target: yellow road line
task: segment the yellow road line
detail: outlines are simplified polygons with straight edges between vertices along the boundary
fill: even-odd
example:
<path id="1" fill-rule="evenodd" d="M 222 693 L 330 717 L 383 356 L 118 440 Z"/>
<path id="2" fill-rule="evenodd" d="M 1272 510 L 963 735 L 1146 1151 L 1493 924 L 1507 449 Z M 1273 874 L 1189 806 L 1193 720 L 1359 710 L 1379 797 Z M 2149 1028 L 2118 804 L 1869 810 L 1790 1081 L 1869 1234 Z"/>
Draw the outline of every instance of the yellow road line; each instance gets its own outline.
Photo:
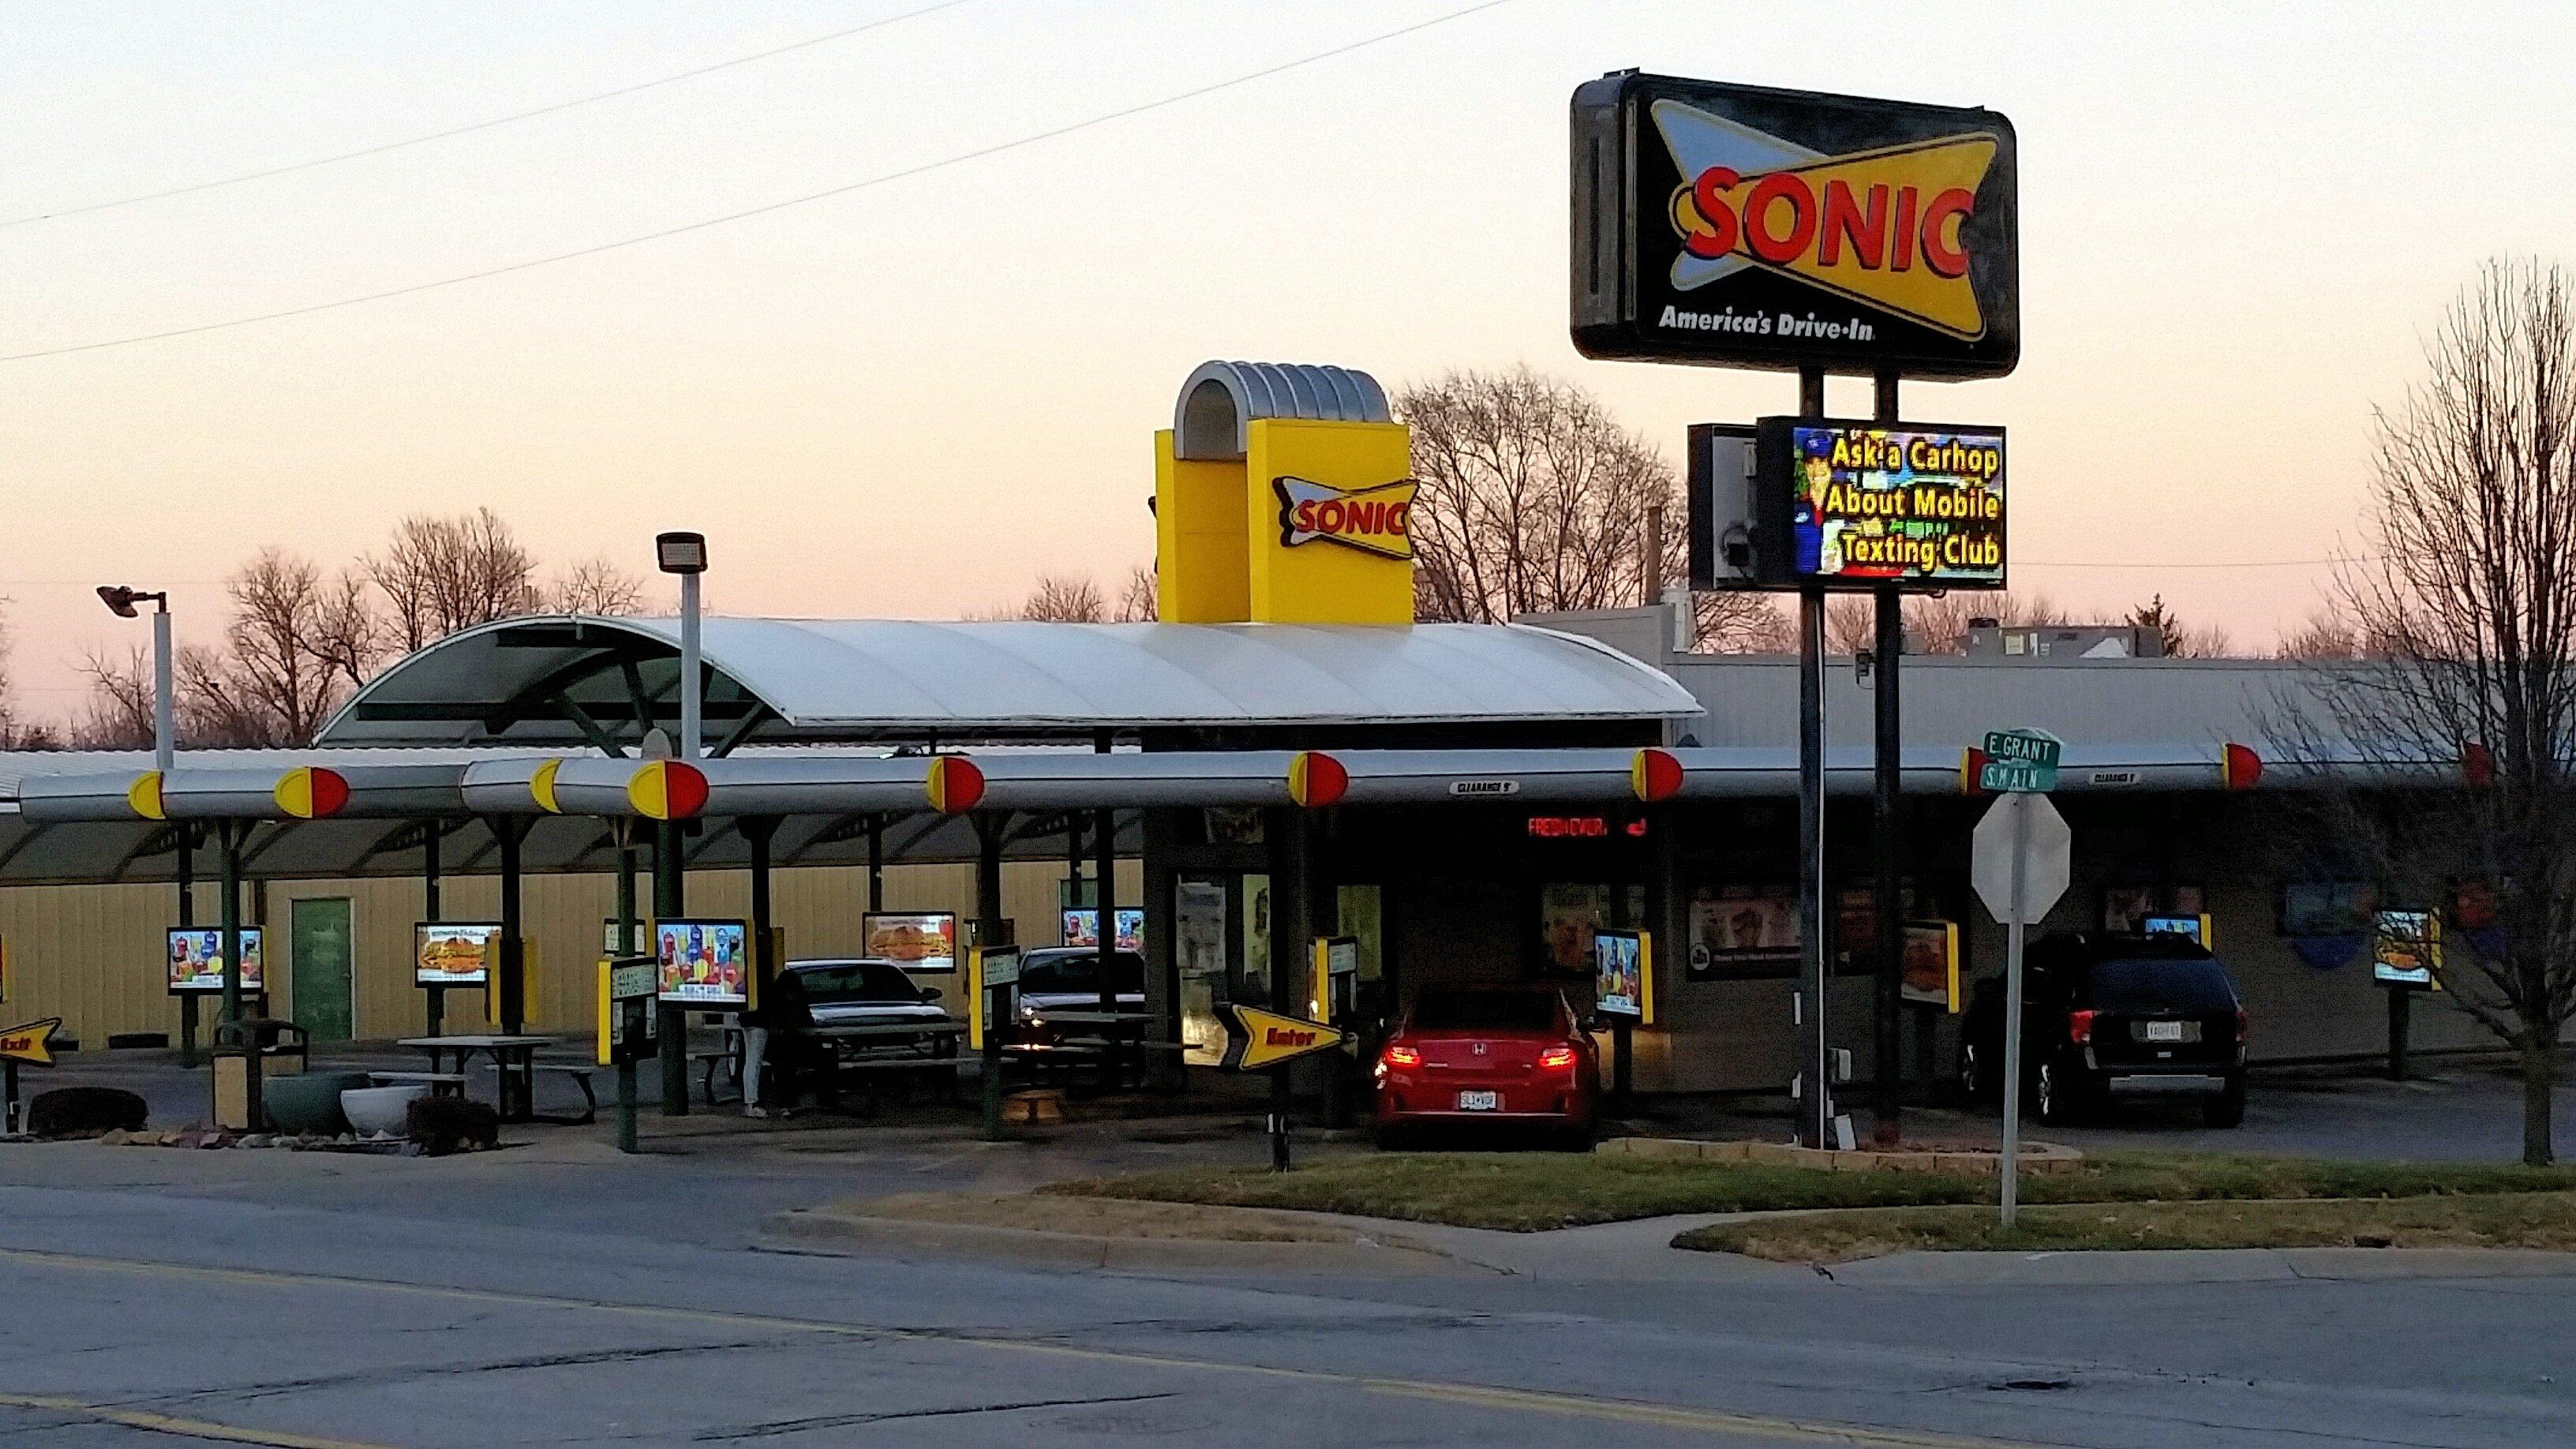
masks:
<path id="1" fill-rule="evenodd" d="M 425 1284 L 291 1271 L 222 1268 L 20 1249 L 0 1249 L 0 1261 L 73 1270 L 119 1273 L 241 1286 L 342 1288 L 483 1305 L 583 1312 L 649 1320 L 963 1347 L 1157 1369 L 1341 1386 L 1387 1396 L 1429 1400 L 1497 1410 L 1652 1426 L 1686 1432 L 1764 1436 L 1788 1441 L 1869 1446 L 1873 1449 L 2033 1449 L 2038 1441 L 2008 1440 L 1855 1424 L 1743 1414 L 1710 1409 L 1448 1381 L 1407 1379 L 1183 1357 L 984 1334 L 935 1332 L 831 1321 Z M 0 1405 L 51 1409 L 171 1432 L 291 1449 L 387 1449 L 351 1441 L 288 1435 L 209 1424 L 183 1429 L 169 1426 L 198 1423 L 56 1399 L 0 1395 Z"/>
<path id="2" fill-rule="evenodd" d="M 0 1408 L 16 1408 L 51 1412 L 86 1420 L 199 1439 L 267 1446 L 271 1449 L 392 1449 L 388 1446 L 369 1442 L 241 1427 L 210 1421 L 95 1404 L 64 1397 L 0 1393 Z"/>

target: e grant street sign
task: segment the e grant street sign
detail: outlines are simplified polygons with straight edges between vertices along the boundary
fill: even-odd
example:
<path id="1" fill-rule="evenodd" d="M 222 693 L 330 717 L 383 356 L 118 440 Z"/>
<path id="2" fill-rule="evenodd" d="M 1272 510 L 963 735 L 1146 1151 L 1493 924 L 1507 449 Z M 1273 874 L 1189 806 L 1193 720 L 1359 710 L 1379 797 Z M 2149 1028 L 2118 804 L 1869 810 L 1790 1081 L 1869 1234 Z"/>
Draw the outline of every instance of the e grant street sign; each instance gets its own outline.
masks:
<path id="1" fill-rule="evenodd" d="M 2032 729 L 1990 731 L 1985 737 L 1982 752 L 1985 757 L 1978 783 L 1981 790 L 1994 793 L 2045 793 L 2056 788 L 2062 754 L 2062 742 L 2046 732 Z"/>

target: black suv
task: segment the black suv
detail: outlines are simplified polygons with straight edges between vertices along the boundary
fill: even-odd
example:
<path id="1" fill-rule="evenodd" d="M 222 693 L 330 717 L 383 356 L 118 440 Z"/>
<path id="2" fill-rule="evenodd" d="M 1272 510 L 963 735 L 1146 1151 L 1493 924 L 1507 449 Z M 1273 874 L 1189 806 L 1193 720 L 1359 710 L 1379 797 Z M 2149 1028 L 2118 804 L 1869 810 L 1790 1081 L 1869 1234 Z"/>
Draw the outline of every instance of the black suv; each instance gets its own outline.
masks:
<path id="1" fill-rule="evenodd" d="M 2244 1114 L 2248 1017 L 2225 970 L 2208 951 L 2184 938 L 2084 932 L 2050 934 L 2028 945 L 2025 953 L 2023 1067 L 2024 1091 L 2043 1123 L 2067 1123 L 2114 1097 L 2198 1097 L 2210 1126 L 2237 1127 Z M 1958 1085 L 1971 1102 L 1996 1097 L 2001 1087 L 2006 984 L 1999 975 L 1978 982 L 1963 1021 L 1958 1063 Z"/>

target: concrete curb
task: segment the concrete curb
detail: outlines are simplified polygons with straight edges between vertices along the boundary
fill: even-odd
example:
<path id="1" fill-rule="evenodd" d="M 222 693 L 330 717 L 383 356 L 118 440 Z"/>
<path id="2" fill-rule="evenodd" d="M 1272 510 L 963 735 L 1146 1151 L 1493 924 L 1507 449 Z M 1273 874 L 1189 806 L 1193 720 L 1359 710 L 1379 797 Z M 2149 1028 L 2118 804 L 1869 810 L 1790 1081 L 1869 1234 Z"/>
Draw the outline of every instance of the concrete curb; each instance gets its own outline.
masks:
<path id="1" fill-rule="evenodd" d="M 1491 1273 L 1426 1245 L 1392 1234 L 1357 1234 L 1348 1242 L 1234 1240 L 1230 1239 L 1093 1235 L 876 1216 L 824 1206 L 775 1214 L 762 1223 L 762 1234 L 811 1248 L 940 1255 L 1017 1263 L 1109 1270 L 1205 1270 L 1250 1273 L 1413 1275 Z"/>
<path id="2" fill-rule="evenodd" d="M 1997 1285 L 2124 1286 L 2152 1284 L 2340 1280 L 2539 1278 L 2576 1277 L 2576 1254 L 2517 1249 L 2376 1249 L 2322 1247 L 2290 1249 L 2105 1250 L 2050 1252 L 1971 1251 L 1897 1254 L 1831 1265 L 1832 1278 L 1847 1285 L 1900 1287 Z"/>
<path id="3" fill-rule="evenodd" d="M 1606 1139 L 1595 1146 L 1598 1154 L 1664 1161 L 1683 1160 L 1740 1162 L 1842 1172 L 1932 1172 L 1991 1177 L 1999 1172 L 2000 1152 L 1983 1149 L 1947 1148 L 1837 1150 L 1755 1140 L 1705 1140 L 1629 1136 Z M 2070 1173 L 2079 1166 L 2085 1154 L 2070 1147 L 2042 1142 L 2021 1143 L 2020 1169 L 2026 1174 Z"/>

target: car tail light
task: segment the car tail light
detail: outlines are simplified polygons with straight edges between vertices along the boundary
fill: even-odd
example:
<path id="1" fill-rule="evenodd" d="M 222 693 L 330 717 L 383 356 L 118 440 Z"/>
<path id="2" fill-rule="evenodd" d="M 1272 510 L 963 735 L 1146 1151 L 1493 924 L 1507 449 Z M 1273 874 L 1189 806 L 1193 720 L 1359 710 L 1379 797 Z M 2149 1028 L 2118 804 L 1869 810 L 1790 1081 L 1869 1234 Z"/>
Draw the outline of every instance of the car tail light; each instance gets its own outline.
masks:
<path id="1" fill-rule="evenodd" d="M 1543 1050 L 1539 1058 L 1539 1066 L 1544 1069 L 1561 1070 L 1571 1069 L 1575 1064 L 1577 1057 L 1576 1049 L 1570 1045 L 1560 1045 Z"/>
<path id="2" fill-rule="evenodd" d="M 2250 1018 L 2248 1012 L 2240 1007 L 2235 1013 L 2236 1027 L 2236 1042 L 2241 1046 L 2247 1043 L 2250 1037 Z"/>
<path id="3" fill-rule="evenodd" d="M 2068 1016 L 2068 1029 L 2070 1042 L 2080 1045 L 2089 1044 L 2097 1012 L 2088 1009 L 2071 1011 Z"/>
<path id="4" fill-rule="evenodd" d="M 1419 1051 L 1411 1047 L 1400 1045 L 1391 1045 L 1385 1049 L 1384 1058 L 1387 1065 L 1399 1067 L 1410 1067 L 1419 1065 L 1422 1059 Z"/>

